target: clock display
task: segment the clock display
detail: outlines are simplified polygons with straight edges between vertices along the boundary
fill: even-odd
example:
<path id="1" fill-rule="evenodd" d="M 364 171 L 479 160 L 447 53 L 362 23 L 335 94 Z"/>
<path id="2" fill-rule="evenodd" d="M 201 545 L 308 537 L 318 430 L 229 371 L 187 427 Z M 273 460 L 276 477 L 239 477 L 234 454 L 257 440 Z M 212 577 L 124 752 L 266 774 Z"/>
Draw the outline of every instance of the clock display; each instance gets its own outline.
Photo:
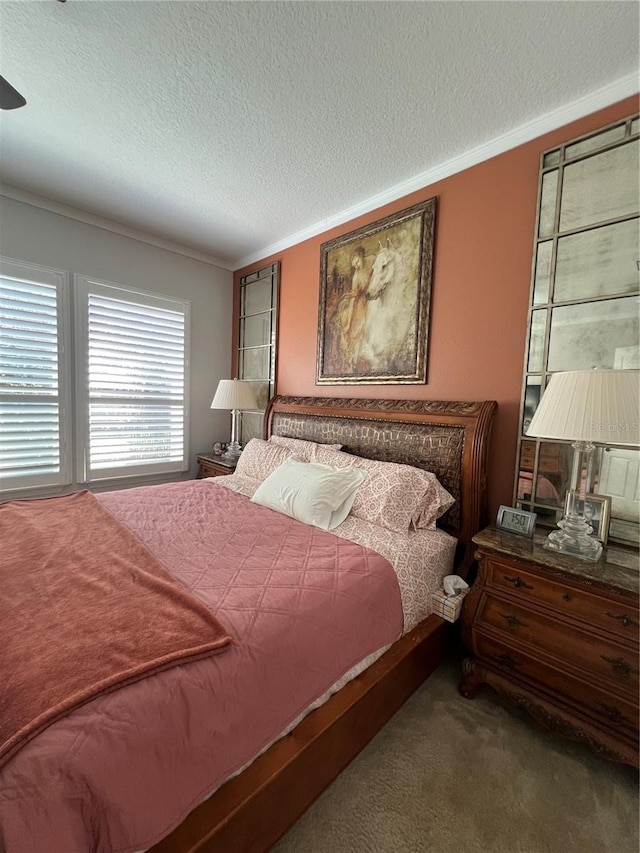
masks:
<path id="1" fill-rule="evenodd" d="M 527 518 L 512 511 L 506 511 L 503 516 L 503 525 L 511 527 L 515 530 L 522 532 L 526 531 L 528 527 L 528 522 Z"/>
<path id="2" fill-rule="evenodd" d="M 500 506 L 496 523 L 498 528 L 509 532 L 528 537 L 532 537 L 535 529 L 536 514 L 527 511 L 505 506 Z"/>

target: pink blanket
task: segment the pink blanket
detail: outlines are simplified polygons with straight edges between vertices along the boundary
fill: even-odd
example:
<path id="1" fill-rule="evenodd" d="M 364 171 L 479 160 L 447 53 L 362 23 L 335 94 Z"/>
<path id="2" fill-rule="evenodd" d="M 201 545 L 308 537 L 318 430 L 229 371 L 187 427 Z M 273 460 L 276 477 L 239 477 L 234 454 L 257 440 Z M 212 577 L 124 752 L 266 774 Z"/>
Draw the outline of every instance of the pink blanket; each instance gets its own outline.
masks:
<path id="1" fill-rule="evenodd" d="M 61 497 L 35 501 L 14 501 L 0 505 L 0 591 L 9 606 L 3 607 L 0 623 L 0 768 L 31 738 L 71 710 L 97 696 L 181 662 L 186 662 L 219 652 L 231 639 L 208 609 L 182 588 L 130 531 L 125 528 L 87 491 Z"/>
<path id="2" fill-rule="evenodd" d="M 339 677 L 372 652 L 398 639 L 403 626 L 399 587 L 391 565 L 375 552 L 251 503 L 247 499 L 206 481 L 194 481 L 99 495 L 100 501 L 197 597 L 222 621 L 234 641 L 223 654 L 175 667 L 92 701 L 42 731 L 0 770 L 0 850 L 17 853 L 45 850 L 55 853 L 127 853 L 148 848 L 175 827 L 200 800 L 260 752 Z"/>

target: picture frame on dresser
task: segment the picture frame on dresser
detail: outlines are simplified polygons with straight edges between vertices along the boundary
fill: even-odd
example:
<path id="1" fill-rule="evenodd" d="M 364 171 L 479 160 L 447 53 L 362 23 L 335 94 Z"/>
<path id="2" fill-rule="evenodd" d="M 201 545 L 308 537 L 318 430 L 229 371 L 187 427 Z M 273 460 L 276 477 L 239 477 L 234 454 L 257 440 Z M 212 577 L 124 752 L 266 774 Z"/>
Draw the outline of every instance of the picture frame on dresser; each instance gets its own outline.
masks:
<path id="1" fill-rule="evenodd" d="M 607 545 L 611 513 L 612 498 L 608 496 L 595 494 L 586 494 L 584 504 L 584 516 L 593 529 L 593 536 L 602 542 L 603 545 Z M 565 516 L 568 512 L 569 492 L 565 500 Z M 580 501 L 580 510 L 584 502 Z"/>

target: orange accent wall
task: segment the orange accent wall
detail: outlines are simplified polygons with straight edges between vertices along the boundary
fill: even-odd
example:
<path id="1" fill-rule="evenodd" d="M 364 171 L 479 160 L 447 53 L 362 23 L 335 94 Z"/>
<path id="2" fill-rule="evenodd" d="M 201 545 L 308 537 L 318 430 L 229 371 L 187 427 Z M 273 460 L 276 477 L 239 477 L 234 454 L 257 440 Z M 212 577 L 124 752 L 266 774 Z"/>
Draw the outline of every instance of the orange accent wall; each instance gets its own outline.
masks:
<path id="1" fill-rule="evenodd" d="M 277 393 L 289 395 L 456 400 L 496 400 L 499 405 L 490 450 L 489 511 L 493 518 L 500 503 L 511 505 L 530 286 L 530 277 L 536 210 L 540 152 L 638 111 L 638 98 L 631 97 L 353 220 L 235 272 L 234 329 L 237 329 L 237 290 L 240 276 L 280 259 L 281 265 L 278 344 Z M 319 289 L 320 246 L 324 242 L 433 196 L 437 197 L 436 230 L 426 385 L 315 385 Z"/>

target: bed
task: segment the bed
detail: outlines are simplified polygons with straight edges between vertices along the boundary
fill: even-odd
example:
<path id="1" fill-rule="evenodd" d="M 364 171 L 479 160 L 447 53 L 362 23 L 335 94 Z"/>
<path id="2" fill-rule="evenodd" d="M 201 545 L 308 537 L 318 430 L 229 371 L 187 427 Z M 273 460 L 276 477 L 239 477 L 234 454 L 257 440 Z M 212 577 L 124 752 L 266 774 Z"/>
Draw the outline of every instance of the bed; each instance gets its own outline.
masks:
<path id="1" fill-rule="evenodd" d="M 156 851 L 266 851 L 384 724 L 445 656 L 450 637 L 450 625 L 434 615 L 408 621 L 398 595 L 389 591 L 389 562 L 367 550 L 372 568 L 366 576 L 372 599 L 351 613 L 353 650 L 342 659 L 342 632 L 323 639 L 339 671 L 323 674 L 323 687 L 306 686 L 305 663 L 312 660 L 313 647 L 299 635 L 269 630 L 280 639 L 278 667 L 264 676 L 264 684 L 235 688 L 239 640 L 231 650 L 206 660 L 185 663 L 82 705 L 62 721 L 55 722 L 26 745 L 0 772 L 0 843 L 11 853 L 27 849 L 18 839 L 28 837 L 26 826 L 30 808 L 42 824 L 39 837 L 57 838 L 47 849 L 135 850 L 120 841 L 116 824 L 126 825 L 156 807 L 163 815 L 140 836 Z M 455 500 L 431 534 L 439 544 L 453 541 L 455 573 L 465 575 L 473 560 L 472 536 L 483 523 L 488 436 L 497 404 L 275 397 L 265 419 L 265 438 L 285 437 L 323 446 L 339 444 L 347 454 L 432 472 Z M 207 603 L 208 589 L 221 586 L 209 580 L 201 587 L 202 571 L 192 558 L 199 541 L 218 551 L 245 547 L 233 537 L 234 518 L 243 518 L 239 527 L 255 531 L 254 538 L 278 544 L 289 521 L 272 516 L 268 524 L 231 478 L 101 495 L 101 503 Z M 185 695 L 194 695 L 194 703 L 211 703 L 211 743 L 223 769 L 212 773 L 209 741 L 196 748 L 186 735 L 195 710 L 182 704 Z M 219 723 L 213 706 L 230 704 L 234 690 L 257 690 L 265 701 L 254 719 Z M 330 533 L 293 527 L 296 536 L 307 535 L 360 572 L 358 545 Z M 173 790 L 161 790 L 155 775 L 144 777 L 145 751 L 175 751 L 176 773 Z M 300 674 L 296 676 L 296 712 L 288 710 L 288 725 L 282 726 L 269 698 L 279 690 L 280 669 Z M 95 806 L 100 786 L 92 776 L 99 764 L 124 792 L 115 817 Z M 129 694 L 144 708 L 149 727 L 133 736 L 122 721 L 131 722 L 119 703 Z M 258 621 L 244 606 L 223 610 L 223 623 L 233 638 L 238 624 Z M 214 665 L 224 678 L 226 688 L 205 696 L 199 674 Z M 175 535 L 167 517 L 189 518 L 190 540 Z M 245 754 L 226 756 L 227 744 L 242 741 L 251 728 L 253 739 Z M 103 720 L 111 734 L 109 753 L 96 751 Z M 50 815 L 69 808 L 69 827 L 50 819 L 50 834 L 43 836 Z M 75 778 L 57 801 L 60 767 Z M 283 614 L 282 596 L 268 612 L 271 627 L 274 615 L 290 620 L 291 613 Z M 77 813 L 86 813 L 92 827 L 80 838 Z M 186 792 L 186 768 L 200 774 L 198 784 Z M 184 739 L 165 726 L 182 720 L 185 727 Z M 215 526 L 209 505 L 220 505 L 223 521 Z M 339 603 L 353 593 L 344 591 L 322 599 L 322 608 L 331 597 Z M 157 515 L 152 507 L 156 499 L 166 502 L 165 515 Z M 14 807 L 20 797 L 27 803 L 17 819 Z M 64 735 L 62 752 L 54 752 L 55 738 Z M 301 540 L 291 559 L 310 547 Z M 268 583 L 260 587 L 259 596 L 272 595 Z M 86 754 L 81 774 L 75 756 Z M 259 645 L 248 656 L 260 657 Z M 320 669 L 320 658 L 309 669 Z"/>

